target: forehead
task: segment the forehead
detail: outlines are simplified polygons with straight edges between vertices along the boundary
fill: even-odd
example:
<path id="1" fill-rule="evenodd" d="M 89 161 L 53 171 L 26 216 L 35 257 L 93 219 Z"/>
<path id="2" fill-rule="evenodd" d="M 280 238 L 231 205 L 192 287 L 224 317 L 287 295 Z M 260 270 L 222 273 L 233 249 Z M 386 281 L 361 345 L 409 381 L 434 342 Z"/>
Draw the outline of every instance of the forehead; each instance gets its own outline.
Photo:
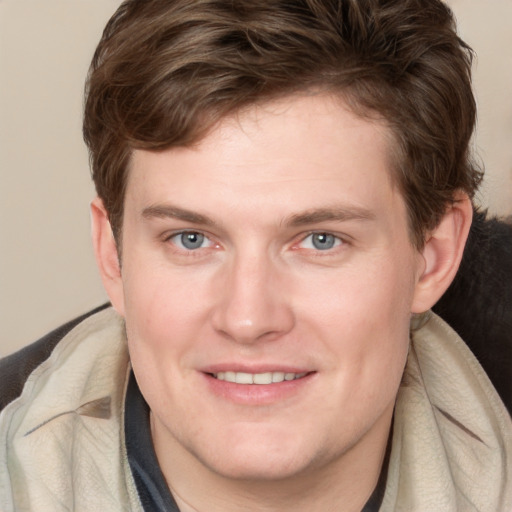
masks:
<path id="1" fill-rule="evenodd" d="M 320 207 L 330 203 L 339 203 L 365 208 L 396 192 L 391 175 L 393 139 L 391 131 L 383 122 L 363 118 L 353 113 L 339 98 L 324 94 L 295 96 L 248 108 L 218 123 L 203 139 L 193 146 L 173 148 L 161 152 L 135 151 L 132 158 L 127 190 L 127 206 L 133 201 L 141 208 L 171 200 L 183 206 L 201 209 L 206 206 L 207 200 L 228 202 L 233 205 L 253 206 L 254 211 L 272 209 L 277 213 L 280 204 L 289 206 L 294 201 L 297 210 Z"/>

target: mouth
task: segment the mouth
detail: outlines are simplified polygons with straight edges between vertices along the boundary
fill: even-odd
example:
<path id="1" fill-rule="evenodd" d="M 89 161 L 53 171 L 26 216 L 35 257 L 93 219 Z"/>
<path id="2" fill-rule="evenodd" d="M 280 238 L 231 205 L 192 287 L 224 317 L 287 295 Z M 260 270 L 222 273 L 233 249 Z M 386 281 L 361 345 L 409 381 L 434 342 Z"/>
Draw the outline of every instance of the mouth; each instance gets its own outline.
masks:
<path id="1" fill-rule="evenodd" d="M 317 371 L 306 370 L 305 368 L 278 368 L 267 365 L 259 368 L 235 367 L 227 364 L 211 367 L 202 372 L 210 391 L 222 399 L 235 404 L 246 406 L 256 406 L 288 403 L 287 401 L 306 396 L 317 375 Z"/>
<path id="2" fill-rule="evenodd" d="M 266 385 L 301 379 L 308 375 L 309 372 L 297 373 L 288 373 L 276 371 L 275 372 L 253 373 L 226 371 L 209 374 L 213 377 L 218 380 L 232 383 L 250 385 Z"/>

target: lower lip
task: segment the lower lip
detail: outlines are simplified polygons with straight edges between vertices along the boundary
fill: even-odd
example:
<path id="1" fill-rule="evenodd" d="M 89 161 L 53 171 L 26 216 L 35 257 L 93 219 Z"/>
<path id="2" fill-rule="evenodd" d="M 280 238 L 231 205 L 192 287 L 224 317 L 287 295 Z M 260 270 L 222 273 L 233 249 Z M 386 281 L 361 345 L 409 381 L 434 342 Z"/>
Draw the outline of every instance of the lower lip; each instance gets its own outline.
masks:
<path id="1" fill-rule="evenodd" d="M 257 405 L 266 405 L 285 400 L 290 398 L 302 392 L 306 386 L 312 382 L 316 373 L 312 372 L 298 379 L 276 383 L 260 385 L 256 384 L 239 384 L 217 379 L 210 374 L 203 374 L 211 392 L 222 398 L 238 404 Z"/>

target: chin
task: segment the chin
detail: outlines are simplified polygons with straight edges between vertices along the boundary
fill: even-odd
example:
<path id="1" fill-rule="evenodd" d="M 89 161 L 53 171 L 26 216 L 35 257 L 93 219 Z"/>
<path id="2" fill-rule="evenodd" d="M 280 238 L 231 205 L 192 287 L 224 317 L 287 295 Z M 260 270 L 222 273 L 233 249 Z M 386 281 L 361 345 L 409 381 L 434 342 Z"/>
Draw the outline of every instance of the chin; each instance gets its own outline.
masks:
<path id="1" fill-rule="evenodd" d="M 218 464 L 213 463 L 210 469 L 221 476 L 231 480 L 258 482 L 280 481 L 291 479 L 304 472 L 309 465 L 304 459 L 299 460 L 295 454 L 289 456 L 272 454 L 267 452 L 267 450 L 262 450 L 258 457 L 242 456 L 235 455 L 228 461 L 217 461 Z"/>
<path id="2" fill-rule="evenodd" d="M 228 436 L 224 442 L 215 443 L 215 449 L 195 454 L 202 464 L 214 472 L 226 478 L 238 480 L 258 481 L 281 480 L 291 478 L 305 470 L 310 464 L 314 457 L 308 456 L 307 447 L 295 436 L 290 436 L 289 432 L 281 434 L 267 432 L 263 435 L 257 435 L 253 432 L 246 431 L 242 436 Z"/>

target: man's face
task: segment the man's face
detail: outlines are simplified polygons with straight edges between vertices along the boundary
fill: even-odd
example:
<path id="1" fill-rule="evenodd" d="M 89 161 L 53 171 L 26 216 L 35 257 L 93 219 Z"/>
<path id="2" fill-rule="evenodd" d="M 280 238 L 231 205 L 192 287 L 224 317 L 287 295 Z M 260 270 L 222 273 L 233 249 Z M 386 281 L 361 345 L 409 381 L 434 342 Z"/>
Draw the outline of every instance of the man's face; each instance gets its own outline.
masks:
<path id="1" fill-rule="evenodd" d="M 125 317 L 132 364 L 142 392 L 152 410 L 152 433 L 159 458 L 173 457 L 225 477 L 255 479 L 282 478 L 318 470 L 340 463 L 347 453 L 357 450 L 361 454 L 386 437 L 408 349 L 410 316 L 416 285 L 425 263 L 410 243 L 404 201 L 390 177 L 390 133 L 384 125 L 359 118 L 330 97 L 320 96 L 294 97 L 251 109 L 223 122 L 195 147 L 156 152 L 134 151 L 127 188 L 123 229 L 122 297 L 114 304 Z"/>

